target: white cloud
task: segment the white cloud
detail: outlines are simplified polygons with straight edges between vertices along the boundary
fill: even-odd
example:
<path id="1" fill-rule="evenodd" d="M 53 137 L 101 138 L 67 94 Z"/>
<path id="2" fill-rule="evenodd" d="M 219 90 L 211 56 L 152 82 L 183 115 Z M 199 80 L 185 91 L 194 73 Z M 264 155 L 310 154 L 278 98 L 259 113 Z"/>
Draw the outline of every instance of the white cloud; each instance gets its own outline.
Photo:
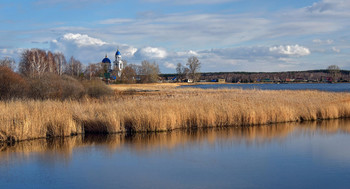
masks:
<path id="1" fill-rule="evenodd" d="M 329 40 L 326 40 L 327 45 L 328 44 L 331 44 L 335 41 L 331 40 L 327 39 Z"/>
<path id="2" fill-rule="evenodd" d="M 166 73 L 175 73 L 176 63 L 186 64 L 187 60 L 190 56 L 197 56 L 202 63 L 202 71 L 206 72 L 219 71 L 277 71 L 284 68 L 292 68 L 299 63 L 299 58 L 310 54 L 309 48 L 297 45 L 273 46 L 274 47 L 264 46 L 243 47 L 231 48 L 220 48 L 208 50 L 204 50 L 196 51 L 192 50 L 182 51 L 173 51 L 169 52 L 163 48 L 155 47 L 151 47 L 137 48 L 127 44 L 122 45 L 114 43 L 108 43 L 96 38 L 81 34 L 63 34 L 63 36 L 51 41 L 51 50 L 63 52 L 67 58 L 73 56 L 85 63 L 95 63 L 101 61 L 107 53 L 113 62 L 115 51 L 119 48 L 123 58 L 130 64 L 139 64 L 143 60 L 156 61 L 160 66 L 161 72 Z"/>
<path id="3" fill-rule="evenodd" d="M 192 50 L 190 50 L 186 51 L 176 52 L 176 55 L 180 57 L 184 57 L 185 55 L 185 57 L 196 56 L 200 56 L 197 52 Z"/>
<path id="4" fill-rule="evenodd" d="M 172 63 L 166 62 L 165 61 L 164 66 L 167 68 L 172 69 L 176 69 L 176 65 Z"/>
<path id="5" fill-rule="evenodd" d="M 324 40 L 319 39 L 315 39 L 314 38 L 313 43 L 320 44 L 327 44 L 328 45 L 333 44 L 334 41 L 330 39 Z"/>
<path id="6" fill-rule="evenodd" d="M 311 12 L 313 13 L 332 14 L 339 15 L 343 12 L 349 12 L 347 11 L 350 7 L 350 2 L 347 0 L 325 0 L 317 2 L 314 3 L 310 6 L 306 7 L 306 10 Z"/>
<path id="7" fill-rule="evenodd" d="M 308 11 L 313 12 L 325 12 L 333 9 L 334 8 L 334 4 L 323 1 L 324 2 L 316 2 L 312 4 L 314 5 L 307 7 L 307 9 Z"/>
<path id="8" fill-rule="evenodd" d="M 305 56 L 310 54 L 310 50 L 308 48 L 297 45 L 292 46 L 290 45 L 282 46 L 282 45 L 280 46 L 270 47 L 269 50 L 271 52 L 280 54 L 284 55 L 293 56 Z"/>
<path id="9" fill-rule="evenodd" d="M 150 47 L 145 47 L 139 49 L 127 44 L 107 43 L 102 40 L 97 38 L 91 37 L 85 34 L 73 33 L 68 33 L 60 37 L 51 41 L 50 46 L 50 50 L 54 51 L 54 52 L 58 51 L 64 53 L 66 56 L 66 58 L 73 56 L 78 59 L 84 63 L 95 63 L 101 61 L 107 53 L 109 59 L 110 57 L 113 62 L 116 50 L 119 49 L 122 54 L 122 58 L 128 61 L 128 63 L 134 63 L 138 64 L 143 60 L 148 60 L 152 61 L 159 60 L 167 58 L 168 54 L 166 50 L 162 48 Z M 166 65 L 169 67 L 170 65 Z"/>
<path id="10" fill-rule="evenodd" d="M 119 48 L 122 52 L 123 58 L 133 57 L 136 52 L 137 52 L 137 48 L 125 44 L 107 43 L 100 39 L 91 37 L 85 34 L 73 33 L 68 33 L 60 37 L 51 41 L 50 46 L 50 50 L 55 51 L 63 52 L 66 56 L 66 58 L 73 56 L 85 63 L 94 63 L 98 62 L 102 60 L 106 54 L 113 59 L 115 53 Z"/>
<path id="11" fill-rule="evenodd" d="M 105 25 L 114 24 L 118 24 L 129 23 L 133 21 L 132 19 L 124 19 L 118 18 L 114 18 L 112 19 L 108 19 L 97 22 L 100 24 L 107 24 Z"/>
<path id="12" fill-rule="evenodd" d="M 12 49 L 4 48 L 2 49 L 0 49 L 0 56 L 1 58 L 6 57 L 10 57 L 16 60 L 16 62 L 18 62 L 20 58 L 21 53 L 25 50 L 21 48 Z"/>
<path id="13" fill-rule="evenodd" d="M 160 48 L 150 47 L 144 47 L 146 48 L 142 48 L 135 53 L 135 56 L 148 58 L 151 59 L 163 59 L 167 57 L 167 53 L 166 50 Z"/>
<path id="14" fill-rule="evenodd" d="M 107 44 L 107 43 L 99 39 L 94 38 L 87 35 L 84 35 L 77 33 L 78 34 L 68 33 L 63 36 L 62 40 L 69 41 L 73 42 L 74 43 L 79 47 L 86 46 L 101 46 Z"/>
<path id="15" fill-rule="evenodd" d="M 325 1 L 325 3 L 332 4 L 332 14 L 322 15 L 306 8 L 286 10 L 282 12 L 256 13 L 224 14 L 199 14 L 191 12 L 183 13 L 163 14 L 159 14 L 152 12 L 151 16 L 142 16 L 131 19 L 110 18 L 99 22 L 111 25 L 108 34 L 111 39 L 115 36 L 123 36 L 124 42 L 142 46 L 149 44 L 160 46 L 168 45 L 172 48 L 178 48 L 180 49 L 184 47 L 192 49 L 215 48 L 226 47 L 236 45 L 245 42 L 250 42 L 256 45 L 262 44 L 271 39 L 282 38 L 283 42 L 291 43 L 283 40 L 293 37 L 297 39 L 301 36 L 309 35 L 313 36 L 327 34 L 328 36 L 337 32 L 347 32 L 350 25 L 350 12 L 340 7 L 342 1 Z M 327 41 L 322 40 L 323 43 L 331 44 L 333 40 Z M 121 31 L 119 23 L 123 23 Z"/>
<path id="16" fill-rule="evenodd" d="M 340 49 L 335 48 L 337 47 L 332 47 L 332 50 L 337 53 L 340 53 Z"/>
<path id="17" fill-rule="evenodd" d="M 208 50 L 194 51 L 177 52 L 169 53 L 169 56 L 165 60 L 168 62 L 178 62 L 186 64 L 188 57 L 193 56 L 193 54 L 199 58 L 202 63 L 202 71 L 206 72 L 231 71 L 279 71 L 282 69 L 295 70 L 299 70 L 300 68 L 299 64 L 301 63 L 300 58 L 307 55 L 306 47 L 302 47 L 298 45 L 288 45 L 286 46 L 277 46 L 276 48 L 282 51 L 270 51 L 270 49 L 274 49 L 274 47 L 260 46 L 247 47 L 227 48 L 221 48 Z M 304 49 L 306 52 L 300 51 L 295 49 Z M 173 69 L 168 71 L 174 72 L 174 67 Z M 281 49 L 278 47 L 282 47 Z"/>
<path id="18" fill-rule="evenodd" d="M 122 49 L 123 53 L 123 56 L 126 57 L 131 57 L 135 55 L 135 54 L 138 50 L 137 48 L 130 46 L 126 45 L 123 45 L 121 49 Z"/>

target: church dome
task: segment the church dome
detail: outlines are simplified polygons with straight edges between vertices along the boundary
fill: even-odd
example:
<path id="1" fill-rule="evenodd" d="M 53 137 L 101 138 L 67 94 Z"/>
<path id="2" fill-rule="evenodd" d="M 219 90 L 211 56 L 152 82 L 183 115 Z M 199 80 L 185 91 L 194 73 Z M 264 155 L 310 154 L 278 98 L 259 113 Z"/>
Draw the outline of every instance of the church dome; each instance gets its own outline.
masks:
<path id="1" fill-rule="evenodd" d="M 111 63 L 110 59 L 106 57 L 108 56 L 106 54 L 106 56 L 102 61 L 102 63 Z"/>
<path id="2" fill-rule="evenodd" d="M 120 51 L 118 50 L 117 49 L 116 55 L 121 55 Z"/>

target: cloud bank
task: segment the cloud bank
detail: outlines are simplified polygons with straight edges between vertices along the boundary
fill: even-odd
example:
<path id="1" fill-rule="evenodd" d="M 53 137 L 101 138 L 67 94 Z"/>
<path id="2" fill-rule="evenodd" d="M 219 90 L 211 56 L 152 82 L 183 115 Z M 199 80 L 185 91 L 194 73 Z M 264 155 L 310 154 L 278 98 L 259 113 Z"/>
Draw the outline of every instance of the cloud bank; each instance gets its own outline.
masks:
<path id="1" fill-rule="evenodd" d="M 307 56 L 311 54 L 310 50 L 306 47 L 298 45 L 281 45 L 268 47 L 268 46 L 245 47 L 229 48 L 221 48 L 206 50 L 201 50 L 197 51 L 193 50 L 183 51 L 167 51 L 166 49 L 158 47 L 149 47 L 151 46 L 137 48 L 130 45 L 124 44 L 109 43 L 97 38 L 89 36 L 85 34 L 73 33 L 67 33 L 60 37 L 51 41 L 51 50 L 63 52 L 68 58 L 73 55 L 84 63 L 95 63 L 101 61 L 106 53 L 113 61 L 114 53 L 118 48 L 121 52 L 123 57 L 128 63 L 139 64 L 143 60 L 154 61 L 158 63 L 163 73 L 175 73 L 176 63 L 186 64 L 188 58 L 192 56 L 197 56 L 202 63 L 202 71 L 223 71 L 221 70 L 233 71 L 237 69 L 248 69 L 249 66 L 251 71 L 261 71 L 261 70 L 268 62 L 270 66 L 263 68 L 267 71 L 274 71 L 270 67 L 278 68 L 278 65 L 285 64 L 289 65 L 292 59 L 297 59 L 300 57 Z M 253 70 L 252 67 L 258 68 L 259 69 Z"/>
<path id="2" fill-rule="evenodd" d="M 7 35 L 0 35 L 0 40 L 4 43 L 0 48 L 0 55 L 10 55 L 16 53 L 18 44 L 27 48 L 36 47 L 48 50 L 63 52 L 67 58 L 74 56 L 86 64 L 99 62 L 107 54 L 112 60 L 116 50 L 120 49 L 124 59 L 131 63 L 139 64 L 143 60 L 155 61 L 159 63 L 162 72 L 174 72 L 174 66 L 180 62 L 185 64 L 189 56 L 197 56 L 202 63 L 202 71 L 277 71 L 315 69 L 325 68 L 331 62 L 340 66 L 345 69 L 349 69 L 349 51 L 350 11 L 350 1 L 338 0 L 321 0 L 307 6 L 299 8 L 281 9 L 273 11 L 254 11 L 242 9 L 242 12 L 229 9 L 224 9 L 209 11 L 196 9 L 190 4 L 194 2 L 205 8 L 239 4 L 244 1 L 238 1 L 234 3 L 230 0 L 209 1 L 211 0 L 181 1 L 172 2 L 159 0 L 140 0 L 141 4 L 146 4 L 152 7 L 156 5 L 167 9 L 174 6 L 179 9 L 171 11 L 150 11 L 143 8 L 132 13 L 121 16 L 113 14 L 97 17 L 89 23 L 66 20 L 62 24 L 54 25 L 45 23 L 39 28 L 35 25 L 38 20 L 33 20 L 31 25 L 26 23 L 29 29 L 14 31 L 7 27 L 3 32 Z M 71 2 L 67 0 L 56 0 L 47 2 L 54 5 L 68 4 L 72 5 L 81 3 L 85 6 L 93 6 L 100 1 L 94 0 L 86 0 Z M 121 4 L 127 6 L 124 2 L 107 1 L 110 6 L 105 6 L 105 10 Z M 71 6 L 67 12 L 81 10 Z M 35 0 L 36 3 L 47 3 L 42 0 Z M 4 26 L 6 26 L 5 22 L 0 19 Z M 51 7 L 43 9 L 49 11 Z M 180 8 L 187 7 L 186 11 Z"/>
<path id="3" fill-rule="evenodd" d="M 290 46 L 292 45 L 287 45 L 285 46 L 280 46 L 270 47 L 269 50 L 270 52 L 279 54 L 283 55 L 292 56 L 305 56 L 310 54 L 310 50 L 307 48 L 298 45 Z"/>

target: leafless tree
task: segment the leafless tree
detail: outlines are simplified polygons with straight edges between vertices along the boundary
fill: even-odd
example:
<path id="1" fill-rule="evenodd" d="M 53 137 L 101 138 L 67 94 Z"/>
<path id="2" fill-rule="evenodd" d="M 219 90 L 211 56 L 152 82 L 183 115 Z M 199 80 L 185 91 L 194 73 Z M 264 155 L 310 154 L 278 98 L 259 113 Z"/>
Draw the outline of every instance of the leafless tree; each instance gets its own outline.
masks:
<path id="1" fill-rule="evenodd" d="M 48 51 L 47 54 L 47 62 L 48 66 L 47 71 L 49 73 L 57 73 L 55 62 L 54 58 L 54 54 L 52 52 Z"/>
<path id="2" fill-rule="evenodd" d="M 62 75 L 64 71 L 65 66 L 66 68 L 67 63 L 66 59 L 63 53 L 57 52 L 59 53 L 55 53 L 54 56 L 54 60 L 56 68 L 56 71 L 58 75 Z"/>
<path id="3" fill-rule="evenodd" d="M 74 77 L 79 77 L 82 72 L 83 74 L 83 67 L 82 63 L 78 60 L 76 59 L 72 56 L 69 61 L 66 67 L 65 72 L 67 75 L 76 76 Z"/>
<path id="4" fill-rule="evenodd" d="M 12 58 L 8 57 L 4 57 L 4 58 L 0 60 L 0 66 L 5 66 L 11 69 L 12 71 L 15 70 L 16 66 L 15 60 Z"/>
<path id="5" fill-rule="evenodd" d="M 134 67 L 129 65 L 125 67 L 124 68 L 122 72 L 121 77 L 122 82 L 127 83 L 135 83 L 136 79 L 136 70 L 133 68 Z"/>
<path id="6" fill-rule="evenodd" d="M 340 67 L 336 65 L 329 65 L 327 69 L 331 76 L 334 82 L 337 81 L 340 71 Z"/>
<path id="7" fill-rule="evenodd" d="M 103 68 L 102 63 L 90 63 L 85 69 L 84 76 L 85 74 L 85 78 L 88 78 L 90 80 L 95 77 L 99 77 L 99 76 L 103 75 L 104 71 Z"/>
<path id="8" fill-rule="evenodd" d="M 140 71 L 141 82 L 146 83 L 153 83 L 158 81 L 158 76 L 160 72 L 159 69 L 159 65 L 155 62 L 151 63 L 148 61 L 145 60 L 141 62 L 141 66 L 139 71 Z"/>
<path id="9" fill-rule="evenodd" d="M 184 66 L 180 63 L 178 63 L 176 69 L 177 74 L 178 76 L 178 80 L 180 80 L 180 81 L 185 78 L 186 74 L 187 75 L 189 71 L 189 69 Z"/>
<path id="10" fill-rule="evenodd" d="M 31 78 L 36 78 L 36 77 L 40 78 L 48 69 L 49 65 L 49 63 L 47 60 L 47 55 L 45 51 L 40 49 L 32 49 L 28 50 L 25 50 L 22 54 L 22 56 L 19 67 L 19 71 L 24 75 Z"/>
<path id="11" fill-rule="evenodd" d="M 189 71 L 189 75 L 192 80 L 193 78 L 193 82 L 197 81 L 200 77 L 200 73 L 199 73 L 201 65 L 201 64 L 198 59 L 197 57 L 193 56 L 189 58 L 188 57 L 188 61 L 186 65 L 188 66 Z"/>

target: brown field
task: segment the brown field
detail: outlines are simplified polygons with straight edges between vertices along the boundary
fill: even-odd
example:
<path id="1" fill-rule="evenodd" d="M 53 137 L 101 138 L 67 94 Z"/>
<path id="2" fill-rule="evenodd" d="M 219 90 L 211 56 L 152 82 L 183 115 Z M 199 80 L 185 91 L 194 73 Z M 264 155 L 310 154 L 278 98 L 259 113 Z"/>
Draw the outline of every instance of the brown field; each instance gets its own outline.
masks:
<path id="1" fill-rule="evenodd" d="M 109 85 L 112 89 L 122 91 L 134 90 L 139 91 L 163 91 L 178 88 L 176 87 L 187 85 L 193 85 L 210 84 L 214 84 L 212 83 L 214 82 L 202 82 L 198 83 L 163 83 L 137 84 L 121 84 Z M 228 83 L 214 83 L 215 84 L 230 84 L 234 85 L 236 84 Z"/>
<path id="2" fill-rule="evenodd" d="M 184 85 L 186 84 L 176 83 L 157 83 L 153 84 L 153 83 L 151 84 L 122 84 L 110 85 L 111 88 L 115 90 L 125 91 L 128 90 L 165 90 L 174 89 L 179 86 Z"/>
<path id="3" fill-rule="evenodd" d="M 15 141 L 49 137 L 74 135 L 86 132 L 93 133 L 144 132 L 167 131 L 182 128 L 222 127 L 233 126 L 243 126 L 260 125 L 283 122 L 295 122 L 307 120 L 330 119 L 350 117 L 350 93 L 337 93 L 314 91 L 274 91 L 227 89 L 176 89 L 176 84 L 150 85 L 120 85 L 112 86 L 115 90 L 115 96 L 102 99 L 92 99 L 88 98 L 78 101 L 58 101 L 50 100 L 40 101 L 30 100 L 26 101 L 20 100 L 5 102 L 0 102 L 0 141 Z"/>

